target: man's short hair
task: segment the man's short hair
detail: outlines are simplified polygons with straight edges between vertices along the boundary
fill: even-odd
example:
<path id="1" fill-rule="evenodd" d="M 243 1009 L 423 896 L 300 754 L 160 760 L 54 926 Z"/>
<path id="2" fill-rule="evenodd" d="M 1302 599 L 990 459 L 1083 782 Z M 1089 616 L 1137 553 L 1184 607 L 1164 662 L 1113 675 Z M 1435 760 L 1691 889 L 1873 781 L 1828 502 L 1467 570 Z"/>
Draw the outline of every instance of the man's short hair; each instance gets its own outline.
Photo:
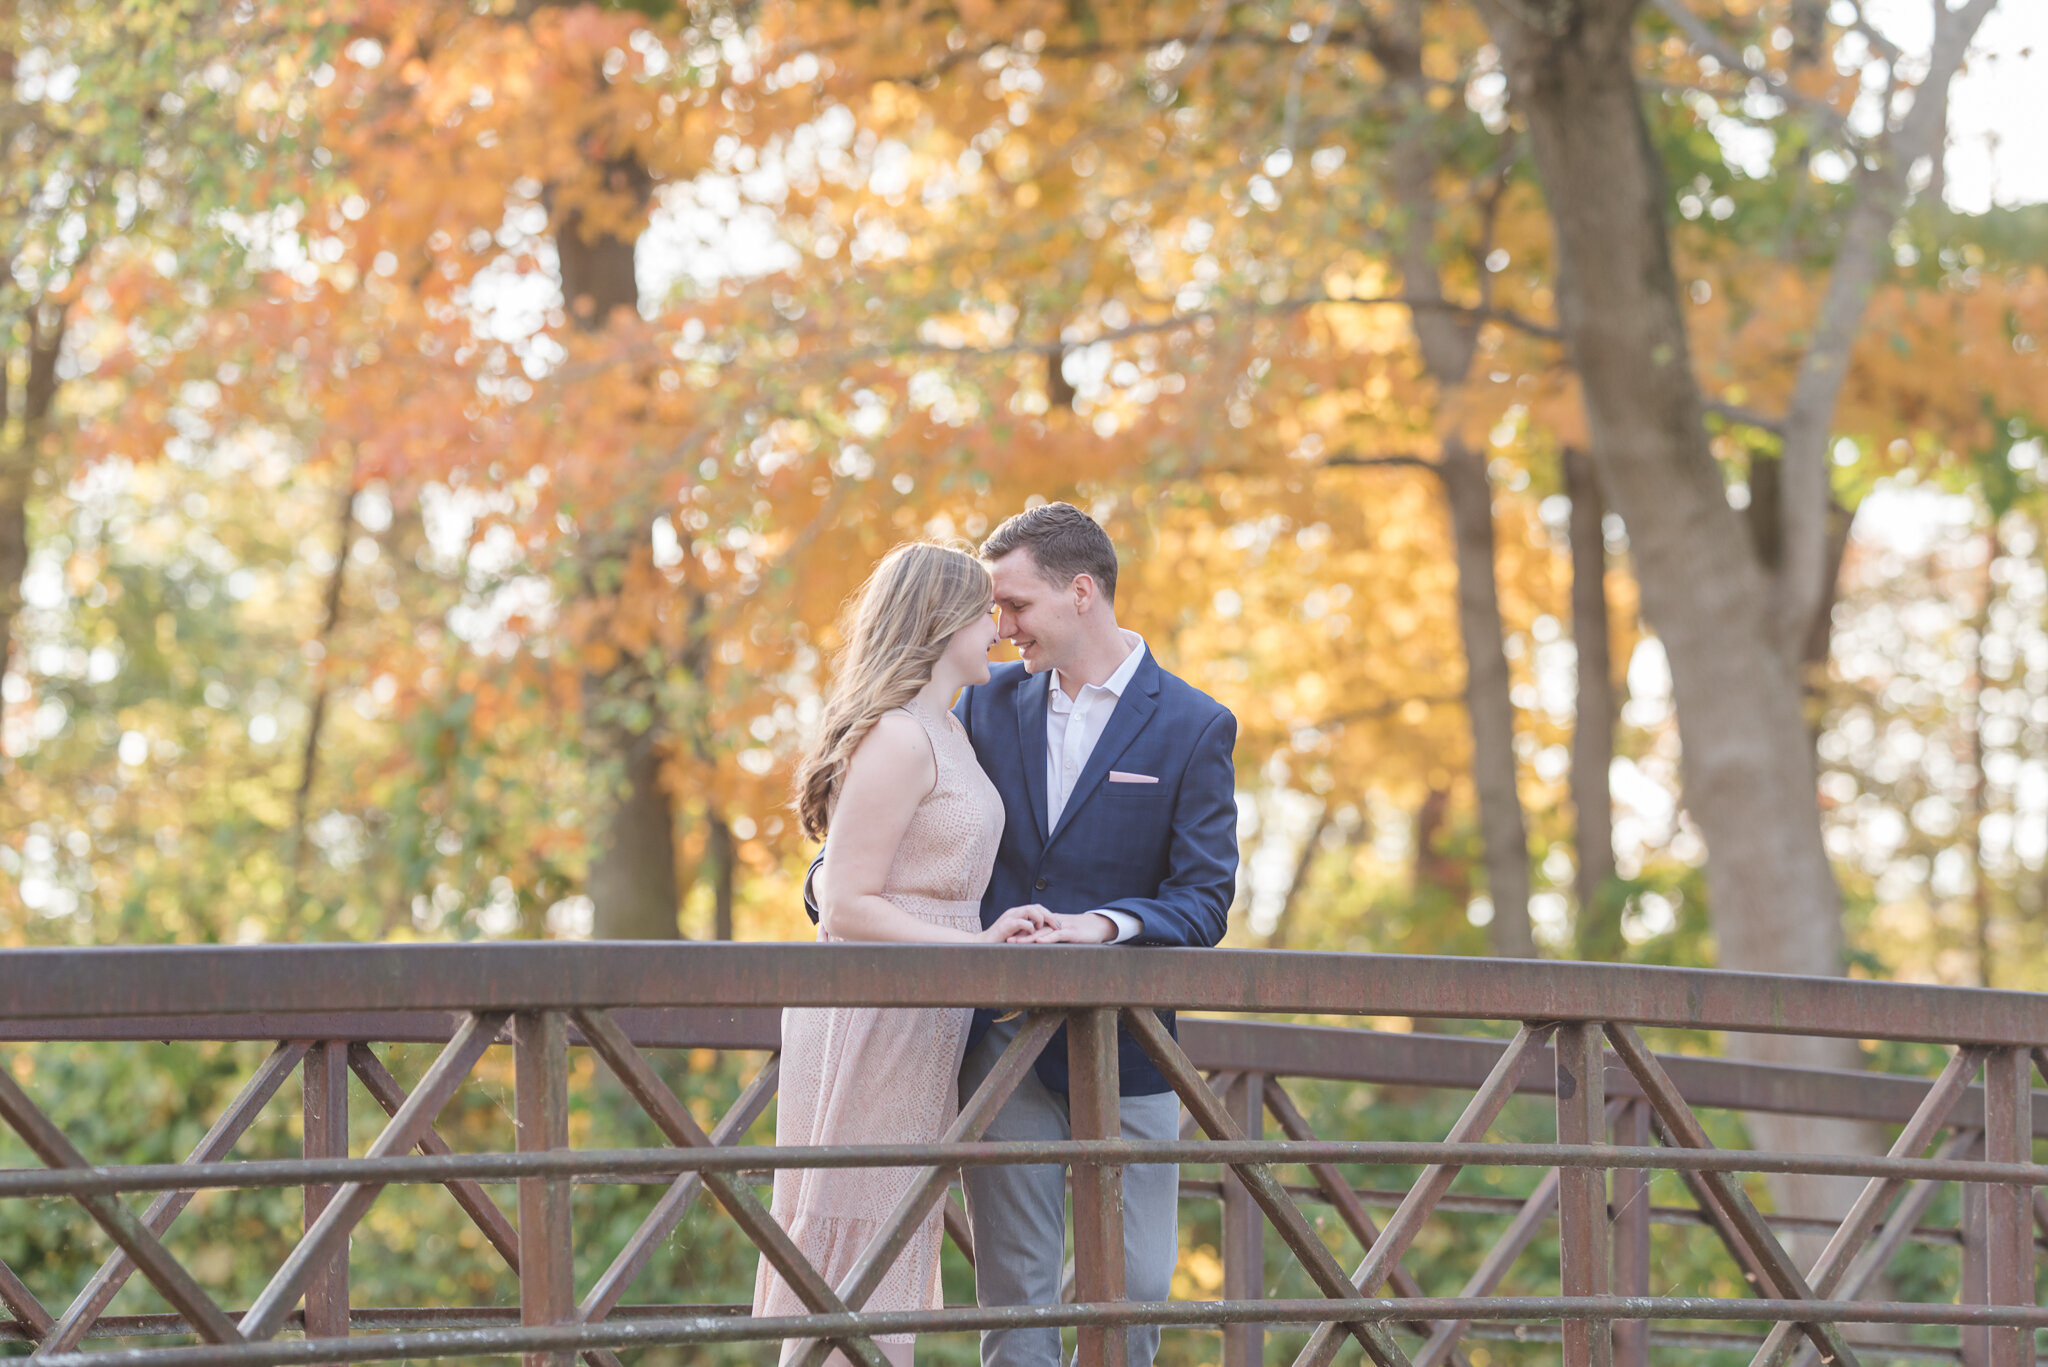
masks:
<path id="1" fill-rule="evenodd" d="M 1052 502 L 1013 516 L 1001 523 L 981 545 L 980 556 L 991 563 L 1024 547 L 1043 578 L 1063 589 L 1078 575 L 1089 574 L 1107 601 L 1114 602 L 1118 565 L 1115 549 L 1105 530 L 1086 513 L 1066 502 Z"/>

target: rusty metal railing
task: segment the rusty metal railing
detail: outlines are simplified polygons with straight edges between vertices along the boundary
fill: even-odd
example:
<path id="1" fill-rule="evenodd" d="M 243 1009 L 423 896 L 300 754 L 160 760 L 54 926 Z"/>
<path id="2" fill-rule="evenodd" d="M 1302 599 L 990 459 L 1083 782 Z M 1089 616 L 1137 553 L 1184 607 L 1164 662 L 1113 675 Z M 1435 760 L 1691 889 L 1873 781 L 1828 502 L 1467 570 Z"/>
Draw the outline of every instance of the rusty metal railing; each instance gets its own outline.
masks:
<path id="1" fill-rule="evenodd" d="M 0 1040 L 266 1040 L 276 1045 L 183 1164 L 94 1166 L 9 1068 L 0 1065 L 0 1113 L 46 1167 L 0 1171 L 0 1221 L 11 1201 L 62 1196 L 79 1202 L 119 1250 L 60 1311 L 0 1263 L 0 1331 L 56 1367 L 112 1367 L 87 1341 L 181 1334 L 198 1342 L 120 1351 L 123 1367 L 255 1367 L 519 1353 L 534 1367 L 620 1367 L 618 1352 L 644 1346 L 809 1339 L 812 1367 L 835 1347 L 866 1367 L 887 1367 L 872 1336 L 1054 1324 L 1076 1330 L 1083 1364 L 1121 1364 L 1128 1324 L 1220 1329 L 1229 1367 L 1263 1361 L 1269 1328 L 1307 1332 L 1296 1367 L 1323 1367 L 1354 1341 L 1380 1367 L 1468 1364 L 1463 1343 L 1493 1334 L 1558 1341 L 1570 1367 L 1644 1366 L 1652 1345 L 1745 1353 L 1756 1366 L 1911 1358 L 2018 1367 L 2036 1357 L 2038 1228 L 2048 1233 L 2048 1166 L 2033 1161 L 2048 1109 L 2032 1073 L 2048 1069 L 2048 995 L 1618 966 L 1263 952 L 831 946 L 519 945 L 23 951 L 0 958 Z M 1008 1006 L 1028 1013 L 1009 1049 L 940 1144 L 786 1149 L 738 1142 L 774 1100 L 777 1034 L 774 1005 Z M 959 1167 L 1020 1162 L 1071 1164 L 1076 1230 L 1071 1298 L 1056 1307 L 864 1312 L 864 1301 L 934 1204 L 969 1258 L 972 1240 L 946 1189 Z M 519 1307 L 379 1308 L 350 1304 L 348 1238 L 385 1185 L 445 1185 L 516 1279 Z M 1183 1178 L 1183 1200 L 1222 1201 L 1223 1298 L 1139 1304 L 1123 1298 L 1120 1167 L 1160 1161 L 1221 1165 L 1221 1179 Z M 753 1190 L 761 1174 L 798 1166 L 906 1167 L 919 1177 L 855 1271 L 831 1286 L 788 1240 Z M 624 1303 L 658 1247 L 707 1192 L 812 1312 L 769 1321 L 722 1307 Z M 229 1311 L 163 1239 L 197 1191 L 303 1188 L 305 1230 L 249 1306 Z M 1950 1046 L 1935 1078 L 1831 1072 L 1650 1052 L 1642 1028 L 1852 1037 Z M 1465 1090 L 1472 1096 L 1442 1142 L 1332 1141 L 1315 1136 L 1288 1083 L 1296 1078 Z M 1715 1108 L 1861 1120 L 1898 1127 L 1887 1154 L 1799 1154 L 1715 1149 L 1697 1113 Z M 984 1127 L 1062 1022 L 1067 1024 L 1074 1140 L 1057 1143 L 979 1143 Z M 571 1049 L 598 1056 L 669 1141 L 654 1149 L 571 1148 L 568 1128 Z M 575 1182 L 633 1180 L 664 1189 L 645 1220 L 580 1297 L 569 1262 Z M 453 1153 L 435 1123 L 488 1050 L 511 1048 L 517 1144 L 509 1152 Z M 1703 1225 L 1718 1237 L 1755 1294 L 1722 1298 L 1652 1295 L 1652 1223 Z M 770 1051 L 770 1060 L 717 1124 L 705 1129 L 649 1062 L 648 1052 L 677 1047 Z M 1119 1138 L 1116 1029 L 1133 1032 L 1184 1102 L 1189 1125 L 1175 1142 Z M 1510 1218 L 1455 1296 L 1426 1294 L 1402 1259 L 1433 1217 L 1471 1213 Z M 1185 1017 L 1176 1043 L 1154 1013 L 1164 1008 L 1253 1014 L 1399 1016 L 1510 1022 L 1512 1040 Z M 1839 1222 L 1765 1215 L 1737 1179 L 1759 1173 L 1838 1173 L 1868 1180 Z M 1956 1249 L 1961 1293 L 1951 1304 L 1865 1299 L 1908 1242 Z M 231 1161 L 230 1152 L 295 1073 L 301 1080 L 302 1157 Z M 1554 1098 L 1556 1143 L 1488 1142 L 1489 1129 L 1521 1092 Z M 1558 1295 L 1498 1295 L 1511 1265 L 1555 1227 Z M 1532 1168 L 1541 1175 L 1526 1199 L 1450 1191 L 1464 1167 Z M 1321 1295 L 1309 1300 L 1265 1297 L 1265 1245 L 1277 1238 Z M 351 1074 L 389 1118 L 374 1142 L 352 1157 L 347 1128 Z M 439 1056 L 409 1092 L 390 1074 L 376 1046 L 436 1042 Z M 1332 1212 L 1365 1251 L 1357 1267 L 1340 1265 L 1303 1206 Z M 1342 1170 L 1349 1164 L 1422 1166 L 1407 1190 L 1357 1188 Z M 139 1272 L 173 1313 L 109 1317 L 115 1294 Z M 1965 1192 L 1959 1229 L 1921 1223 L 1946 1183 Z M 1947 1342 L 1872 1341 L 1878 1325 L 1952 1326 Z M 1653 1206 L 1647 1180 L 1676 1172 L 1693 1204 Z M 1811 1264 L 1795 1262 L 1780 1235 L 1828 1236 Z M 1775 1325 L 1762 1336 L 1699 1328 L 1715 1322 Z M 516 1220 L 486 1190 L 516 1183 Z M 157 1193 L 140 1215 L 121 1197 Z"/>

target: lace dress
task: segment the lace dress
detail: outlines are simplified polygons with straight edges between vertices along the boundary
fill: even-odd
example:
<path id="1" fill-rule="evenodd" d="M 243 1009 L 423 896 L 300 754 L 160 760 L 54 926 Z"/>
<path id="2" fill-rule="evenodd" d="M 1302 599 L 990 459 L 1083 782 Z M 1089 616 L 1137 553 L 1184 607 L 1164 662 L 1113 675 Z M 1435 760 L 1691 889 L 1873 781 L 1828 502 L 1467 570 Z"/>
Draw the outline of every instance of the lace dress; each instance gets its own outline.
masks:
<path id="1" fill-rule="evenodd" d="M 784 1010 L 776 1143 L 779 1147 L 936 1142 L 958 1112 L 957 1077 L 971 1014 L 966 1008 L 789 1008 Z M 927 731 L 936 761 L 937 783 L 914 812 L 884 882 L 883 894 L 900 909 L 929 923 L 978 933 L 981 904 L 1005 820 L 1001 798 L 979 764 L 964 730 L 950 714 L 937 718 L 905 709 Z M 913 1169 L 782 1169 L 775 1174 L 771 1209 L 794 1242 L 835 1288 L 851 1270 L 915 1179 Z M 939 1253 L 943 1213 L 936 1205 L 864 1307 L 875 1311 L 940 1308 Z M 809 1311 L 764 1259 L 757 1269 L 755 1316 L 801 1315 Z M 909 1342 L 911 1335 L 882 1336 L 884 1342 Z"/>

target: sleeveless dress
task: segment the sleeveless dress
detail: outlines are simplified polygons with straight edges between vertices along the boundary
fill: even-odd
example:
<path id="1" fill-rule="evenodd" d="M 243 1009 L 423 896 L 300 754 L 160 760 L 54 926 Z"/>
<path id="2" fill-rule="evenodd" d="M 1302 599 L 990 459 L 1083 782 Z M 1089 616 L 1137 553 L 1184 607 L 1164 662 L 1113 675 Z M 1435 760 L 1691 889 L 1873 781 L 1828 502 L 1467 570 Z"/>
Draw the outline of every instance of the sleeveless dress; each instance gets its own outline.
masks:
<path id="1" fill-rule="evenodd" d="M 779 1147 L 936 1142 L 958 1113 L 957 1078 L 972 1012 L 965 1008 L 788 1008 L 783 1012 L 781 1072 L 775 1142 Z M 886 876 L 882 893 L 896 907 L 926 922 L 972 933 L 981 931 L 980 908 L 1004 825 L 1004 807 L 957 719 L 901 708 L 927 731 L 936 763 L 936 784 L 916 809 Z M 774 1176 L 772 1213 L 829 1284 L 840 1284 L 914 1182 L 914 1169 L 889 1169 L 781 1169 Z M 863 1308 L 874 1310 L 919 1310 L 940 1308 L 939 1256 L 943 1211 L 935 1206 Z M 753 1312 L 757 1316 L 802 1315 L 809 1311 L 764 1259 L 758 1266 Z M 909 1342 L 913 1335 L 878 1335 L 883 1342 Z"/>

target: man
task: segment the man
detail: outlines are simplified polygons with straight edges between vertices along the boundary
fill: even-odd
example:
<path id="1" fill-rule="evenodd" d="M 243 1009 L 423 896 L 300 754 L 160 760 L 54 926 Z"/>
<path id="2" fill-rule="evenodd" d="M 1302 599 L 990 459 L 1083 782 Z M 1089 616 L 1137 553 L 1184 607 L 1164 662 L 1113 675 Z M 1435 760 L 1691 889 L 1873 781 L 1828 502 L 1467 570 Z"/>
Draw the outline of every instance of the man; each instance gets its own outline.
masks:
<path id="1" fill-rule="evenodd" d="M 988 683 L 965 689 L 954 709 L 1006 807 L 1006 825 L 981 913 L 984 926 L 1020 903 L 1044 906 L 1055 922 L 1031 942 L 1094 945 L 1213 947 L 1225 932 L 1237 869 L 1233 714 L 1157 665 L 1142 639 L 1115 621 L 1116 553 L 1106 533 L 1079 508 L 1055 502 L 1007 519 L 980 548 L 993 573 L 999 635 L 1017 645 L 1022 661 L 996 666 Z M 965 1169 L 964 1182 L 975 1245 L 978 1301 L 984 1306 L 1049 1305 L 1059 1302 L 1065 1239 L 1065 1176 L 1061 1167 L 987 1166 Z M 1133 1301 L 1167 1300 L 1177 1255 L 1177 1165 L 1140 1165 L 1124 1169 L 1126 1293 Z M 1070 1139 L 1064 1031 L 1053 1040 L 986 1131 L 988 1140 Z M 1129 1139 L 1171 1140 L 1179 1133 L 1179 1098 L 1128 1034 L 1119 1037 L 1121 1133 Z M 1056 1367 L 1060 1351 L 1056 1328 L 987 1331 L 981 1345 L 983 1367 Z M 962 1098 L 972 1095 L 1014 1036 L 1018 1023 L 976 1012 L 959 1083 Z M 1136 1367 L 1152 1363 L 1160 1330 L 1149 1326 L 1129 1329 L 1129 1361 Z"/>

